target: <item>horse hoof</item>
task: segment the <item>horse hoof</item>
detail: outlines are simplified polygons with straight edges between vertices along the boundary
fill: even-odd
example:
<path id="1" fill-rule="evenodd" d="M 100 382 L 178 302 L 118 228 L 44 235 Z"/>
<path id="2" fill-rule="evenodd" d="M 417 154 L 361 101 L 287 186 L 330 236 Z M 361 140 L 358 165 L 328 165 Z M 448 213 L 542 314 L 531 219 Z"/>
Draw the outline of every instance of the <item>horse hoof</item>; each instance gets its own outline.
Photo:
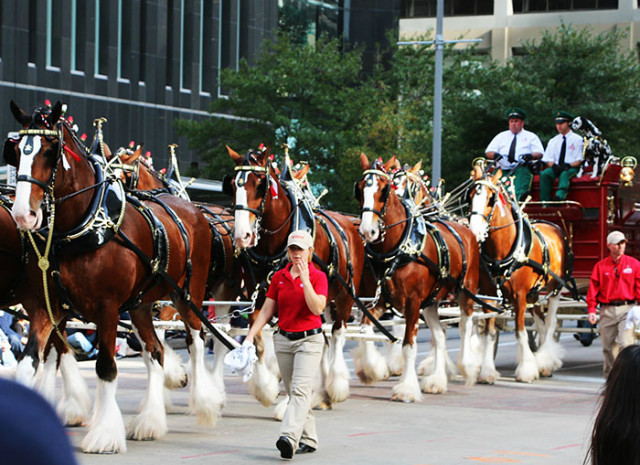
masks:
<path id="1" fill-rule="evenodd" d="M 494 385 L 495 383 L 495 378 L 491 378 L 485 378 L 481 379 L 479 378 L 477 382 L 479 383 L 477 384 L 490 385 Z"/>
<path id="2" fill-rule="evenodd" d="M 322 403 L 314 407 L 313 409 L 319 411 L 327 411 L 332 410 L 332 406 L 330 404 Z"/>
<path id="3" fill-rule="evenodd" d="M 408 396 L 396 394 L 392 396 L 391 400 L 395 402 L 410 403 L 414 403 L 415 399 L 411 396 Z"/>

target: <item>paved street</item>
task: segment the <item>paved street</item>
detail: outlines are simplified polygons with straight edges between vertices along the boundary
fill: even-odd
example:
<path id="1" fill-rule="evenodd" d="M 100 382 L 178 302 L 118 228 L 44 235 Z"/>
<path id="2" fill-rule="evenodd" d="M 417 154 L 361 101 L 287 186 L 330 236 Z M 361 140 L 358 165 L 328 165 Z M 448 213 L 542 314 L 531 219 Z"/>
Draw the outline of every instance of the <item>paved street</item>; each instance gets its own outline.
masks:
<path id="1" fill-rule="evenodd" d="M 601 348 L 598 338 L 588 349 L 577 343 L 570 334 L 564 333 L 559 341 L 567 350 L 565 365 L 553 378 L 526 385 L 514 381 L 515 344 L 512 333 L 502 333 L 496 361 L 502 376 L 496 385 L 465 387 L 460 377 L 451 382 L 449 392 L 439 396 L 425 395 L 424 401 L 414 404 L 405 404 L 388 401 L 395 378 L 372 386 L 362 385 L 353 374 L 350 398 L 330 411 L 316 412 L 321 443 L 318 451 L 310 455 L 293 457 L 295 462 L 310 464 L 344 464 L 443 465 L 485 463 L 558 464 L 581 464 L 603 380 L 601 374 Z M 277 463 L 281 461 L 274 445 L 280 425 L 272 419 L 272 409 L 263 407 L 251 397 L 246 386 L 233 374 L 226 377 L 228 397 L 223 416 L 215 429 L 211 430 L 196 426 L 195 417 L 184 415 L 188 401 L 187 388 L 173 393 L 174 408 L 168 419 L 169 432 L 163 439 L 153 442 L 128 441 L 128 453 L 114 455 L 90 455 L 77 452 L 82 465 L 107 464 L 202 464 L 215 462 L 224 464 Z M 121 359 L 118 398 L 127 423 L 137 409 L 146 385 L 146 375 L 141 358 Z M 92 362 L 82 362 L 81 366 L 92 391 L 95 384 Z M 87 428 L 81 427 L 67 430 L 76 447 Z M 428 349 L 428 332 L 421 329 L 419 347 L 422 358 Z M 455 359 L 459 341 L 453 331 L 449 331 L 450 354 Z M 186 361 L 186 351 L 181 352 Z"/>

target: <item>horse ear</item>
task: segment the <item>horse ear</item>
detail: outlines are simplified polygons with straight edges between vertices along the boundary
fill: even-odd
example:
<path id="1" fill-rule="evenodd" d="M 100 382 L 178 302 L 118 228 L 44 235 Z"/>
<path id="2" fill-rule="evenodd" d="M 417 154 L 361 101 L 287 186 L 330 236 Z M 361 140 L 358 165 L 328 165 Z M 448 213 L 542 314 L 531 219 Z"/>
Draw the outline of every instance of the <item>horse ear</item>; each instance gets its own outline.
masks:
<path id="1" fill-rule="evenodd" d="M 230 156 L 234 161 L 237 165 L 241 165 L 243 161 L 243 157 L 236 152 L 227 145 L 226 146 L 226 147 Z"/>
<path id="2" fill-rule="evenodd" d="M 393 155 L 391 159 L 389 160 L 383 165 L 385 169 L 385 171 L 389 172 L 396 164 L 397 159 L 396 155 Z"/>
<path id="3" fill-rule="evenodd" d="M 132 163 L 137 160 L 139 159 L 143 152 L 143 144 L 142 144 L 138 146 L 138 147 L 130 158 L 129 157 L 128 163 Z"/>
<path id="4" fill-rule="evenodd" d="M 492 183 L 497 185 L 499 181 L 502 176 L 502 172 L 501 168 L 498 168 L 493 175 L 492 179 L 491 180 Z"/>
<path id="5" fill-rule="evenodd" d="M 420 171 L 422 163 L 421 159 L 420 161 L 418 161 L 410 171 L 411 173 L 416 174 Z"/>
<path id="6" fill-rule="evenodd" d="M 30 116 L 26 114 L 23 110 L 19 108 L 15 102 L 12 99 L 10 102 L 10 108 L 13 115 L 16 120 L 17 121 L 24 126 L 25 126 L 30 122 L 31 118 Z"/>
<path id="7" fill-rule="evenodd" d="M 110 148 L 107 144 L 103 142 L 103 149 L 106 159 L 111 159 L 112 155 L 112 152 Z"/>
<path id="8" fill-rule="evenodd" d="M 48 118 L 50 124 L 53 125 L 59 120 L 62 114 L 62 103 L 58 100 L 52 109 L 52 110 Z"/>
<path id="9" fill-rule="evenodd" d="M 302 178 L 307 175 L 310 169 L 310 165 L 305 165 L 299 170 L 300 176 L 300 178 Z"/>
<path id="10" fill-rule="evenodd" d="M 370 167 L 370 163 L 365 153 L 363 152 L 361 152 L 360 157 L 360 164 L 363 171 L 368 169 Z"/>

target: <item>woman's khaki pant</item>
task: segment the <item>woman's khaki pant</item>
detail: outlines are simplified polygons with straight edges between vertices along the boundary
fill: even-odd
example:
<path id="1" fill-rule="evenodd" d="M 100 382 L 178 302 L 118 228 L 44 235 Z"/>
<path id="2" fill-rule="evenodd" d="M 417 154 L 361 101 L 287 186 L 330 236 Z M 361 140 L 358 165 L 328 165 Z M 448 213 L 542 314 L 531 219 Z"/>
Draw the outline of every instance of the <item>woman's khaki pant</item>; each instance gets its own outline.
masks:
<path id="1" fill-rule="evenodd" d="M 288 339 L 277 332 L 274 336 L 274 346 L 279 367 L 286 393 L 290 396 L 279 434 L 290 439 L 296 450 L 301 442 L 315 448 L 319 447 L 314 416 L 311 407 L 313 380 L 319 370 L 324 346 L 324 337 L 322 333 L 294 341 Z"/>

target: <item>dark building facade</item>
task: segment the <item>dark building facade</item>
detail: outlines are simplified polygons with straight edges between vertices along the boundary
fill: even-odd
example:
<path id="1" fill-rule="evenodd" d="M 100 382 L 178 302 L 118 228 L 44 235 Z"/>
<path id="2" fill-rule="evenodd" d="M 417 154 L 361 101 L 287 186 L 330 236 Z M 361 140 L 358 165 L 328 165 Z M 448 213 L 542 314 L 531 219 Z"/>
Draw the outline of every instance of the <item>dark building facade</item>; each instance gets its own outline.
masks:
<path id="1" fill-rule="evenodd" d="M 179 143 L 178 153 L 183 167 L 199 165 L 197 155 L 174 131 L 172 121 L 177 118 L 208 118 L 207 108 L 212 100 L 222 96 L 217 82 L 220 68 L 235 67 L 241 58 L 252 60 L 264 40 L 275 35 L 278 16 L 277 0 L 1 0 L 0 9 L 0 129 L 4 134 L 18 128 L 9 110 L 9 101 L 13 100 L 27 112 L 47 99 L 53 102 L 60 100 L 68 104 L 70 115 L 89 138 L 93 135 L 92 120 L 106 116 L 105 139 L 113 149 L 125 145 L 131 140 L 145 144 L 146 149 L 151 150 L 157 167 L 167 166 L 168 144 Z"/>

